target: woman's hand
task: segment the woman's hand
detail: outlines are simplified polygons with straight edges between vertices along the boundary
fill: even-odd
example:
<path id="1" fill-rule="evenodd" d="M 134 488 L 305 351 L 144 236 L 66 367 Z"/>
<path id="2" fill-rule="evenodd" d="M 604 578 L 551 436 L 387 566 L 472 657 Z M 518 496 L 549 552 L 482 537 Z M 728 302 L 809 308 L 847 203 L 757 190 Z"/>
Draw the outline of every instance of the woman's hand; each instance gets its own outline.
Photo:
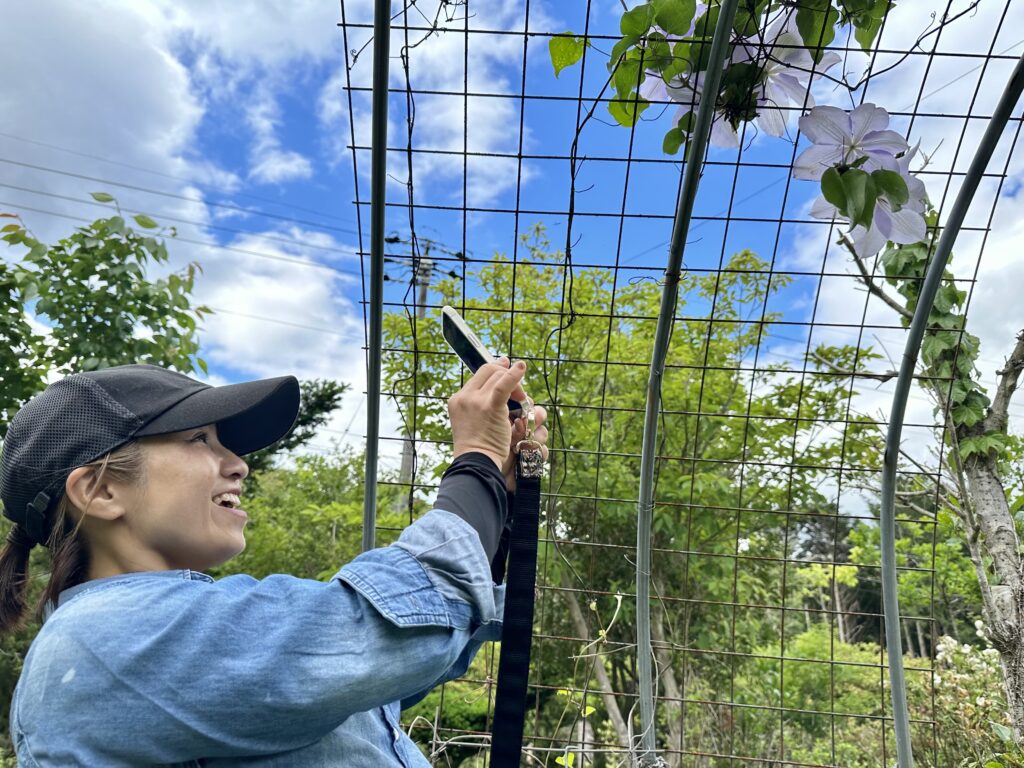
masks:
<path id="1" fill-rule="evenodd" d="M 527 417 L 523 415 L 512 424 L 512 433 L 510 449 L 502 466 L 502 472 L 505 478 L 507 490 L 514 492 L 516 488 L 516 468 L 517 456 L 515 452 L 515 446 L 526 437 Z M 543 425 L 546 419 L 546 410 L 541 406 L 534 405 L 535 427 L 533 435 L 533 440 L 540 444 L 543 455 L 546 463 L 548 456 L 548 449 L 546 444 L 548 439 L 548 429 Z"/>
<path id="2" fill-rule="evenodd" d="M 526 396 L 521 384 L 527 366 L 522 360 L 511 366 L 508 358 L 503 357 L 495 362 L 483 365 L 448 402 L 448 409 L 451 422 L 455 457 L 471 452 L 481 452 L 493 460 L 499 470 L 503 471 L 510 452 L 510 447 L 513 436 L 513 428 L 508 416 L 507 401 L 511 399 L 524 400 Z"/>

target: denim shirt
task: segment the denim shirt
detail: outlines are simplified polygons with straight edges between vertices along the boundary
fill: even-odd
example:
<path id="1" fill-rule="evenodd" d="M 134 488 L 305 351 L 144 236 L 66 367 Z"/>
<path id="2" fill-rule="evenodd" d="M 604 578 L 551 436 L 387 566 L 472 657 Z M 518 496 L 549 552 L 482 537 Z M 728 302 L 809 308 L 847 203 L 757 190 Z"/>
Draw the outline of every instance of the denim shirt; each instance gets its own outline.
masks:
<path id="1" fill-rule="evenodd" d="M 430 765 L 399 725 L 399 702 L 411 705 L 437 684 L 464 673 L 481 643 L 499 638 L 505 587 L 495 586 L 477 531 L 457 516 L 437 508 L 407 528 L 393 545 L 361 554 L 325 583 L 278 574 L 259 580 L 243 574 L 217 579 L 189 570 L 132 573 L 92 580 L 63 591 L 30 648 L 11 705 L 11 732 L 21 768 L 60 766 L 263 766 L 279 768 L 422 766 Z"/>

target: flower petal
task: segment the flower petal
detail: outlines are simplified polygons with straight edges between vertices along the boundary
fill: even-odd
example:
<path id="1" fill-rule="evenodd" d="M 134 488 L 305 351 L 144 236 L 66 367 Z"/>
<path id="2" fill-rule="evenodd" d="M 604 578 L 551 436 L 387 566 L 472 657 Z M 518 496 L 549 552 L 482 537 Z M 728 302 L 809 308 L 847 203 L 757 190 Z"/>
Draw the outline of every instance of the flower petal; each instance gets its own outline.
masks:
<path id="1" fill-rule="evenodd" d="M 879 131 L 872 131 L 864 135 L 858 143 L 859 147 L 865 151 L 874 153 L 885 152 L 894 155 L 909 150 L 909 145 L 903 136 L 892 130 L 881 130 Z"/>
<path id="2" fill-rule="evenodd" d="M 809 114 L 801 117 L 799 122 L 801 130 L 814 144 L 848 146 L 851 138 L 850 119 L 846 112 L 836 107 L 827 106 L 818 106 L 811 110 Z"/>
<path id="3" fill-rule="evenodd" d="M 769 103 L 758 105 L 758 117 L 757 122 L 759 127 L 768 134 L 772 136 L 779 137 L 785 136 L 786 126 L 786 119 L 784 113 L 777 107 Z"/>
<path id="4" fill-rule="evenodd" d="M 640 86 L 640 95 L 648 101 L 653 103 L 666 102 L 670 100 L 666 85 L 659 73 L 647 71 L 644 82 Z"/>
<path id="5" fill-rule="evenodd" d="M 886 239 L 873 224 L 867 231 L 863 227 L 857 226 L 851 233 L 851 237 L 855 252 L 863 258 L 874 256 L 886 245 Z"/>
<path id="6" fill-rule="evenodd" d="M 784 94 L 787 100 L 802 107 L 808 90 L 807 85 L 794 75 L 788 73 L 782 74 L 770 79 L 766 91 L 766 97 L 769 96 L 769 91 L 773 92 L 778 91 Z M 782 100 L 774 96 L 779 104 L 783 104 Z M 809 103 L 813 105 L 813 101 Z"/>
<path id="7" fill-rule="evenodd" d="M 891 235 L 893 228 L 892 221 L 890 217 L 890 209 L 884 200 L 879 200 L 875 206 L 873 215 L 872 226 L 877 229 L 887 240 L 891 239 Z"/>
<path id="8" fill-rule="evenodd" d="M 898 211 L 890 214 L 891 222 L 891 230 L 889 234 L 889 239 L 896 243 L 905 244 L 917 243 L 925 238 L 927 230 L 923 215 L 905 206 Z"/>
<path id="9" fill-rule="evenodd" d="M 819 62 L 814 67 L 814 73 L 813 77 L 816 78 L 827 72 L 831 68 L 841 61 L 841 57 L 833 51 L 826 51 Z M 804 50 L 800 49 L 805 55 L 809 58 L 809 54 Z"/>
<path id="10" fill-rule="evenodd" d="M 808 148 L 795 159 L 793 166 L 793 176 L 798 179 L 819 180 L 827 169 L 843 161 L 843 153 L 840 147 L 824 145 L 815 145 Z"/>
<path id="11" fill-rule="evenodd" d="M 716 113 L 712 126 L 709 140 L 712 145 L 724 148 L 737 148 L 740 146 L 738 134 L 724 117 Z"/>
<path id="12" fill-rule="evenodd" d="M 849 113 L 850 131 L 855 142 L 860 144 L 863 137 L 870 132 L 883 130 L 887 128 L 889 123 L 889 115 L 885 110 L 871 103 L 865 103 L 858 106 Z"/>
<path id="13" fill-rule="evenodd" d="M 837 208 L 826 200 L 823 196 L 819 196 L 812 205 L 809 213 L 814 218 L 826 220 L 833 220 L 841 217 Z"/>

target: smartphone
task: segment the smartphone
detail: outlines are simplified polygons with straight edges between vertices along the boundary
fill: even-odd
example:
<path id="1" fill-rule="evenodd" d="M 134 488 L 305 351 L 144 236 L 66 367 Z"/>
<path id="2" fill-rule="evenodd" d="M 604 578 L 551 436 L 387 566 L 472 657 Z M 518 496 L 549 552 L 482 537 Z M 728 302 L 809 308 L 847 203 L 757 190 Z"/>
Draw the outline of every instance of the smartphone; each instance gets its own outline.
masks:
<path id="1" fill-rule="evenodd" d="M 446 341 L 471 372 L 475 373 L 484 364 L 494 362 L 494 358 L 453 307 L 446 305 L 442 309 L 442 332 Z M 510 418 L 517 418 L 523 414 L 523 403 L 510 399 L 508 405 Z"/>

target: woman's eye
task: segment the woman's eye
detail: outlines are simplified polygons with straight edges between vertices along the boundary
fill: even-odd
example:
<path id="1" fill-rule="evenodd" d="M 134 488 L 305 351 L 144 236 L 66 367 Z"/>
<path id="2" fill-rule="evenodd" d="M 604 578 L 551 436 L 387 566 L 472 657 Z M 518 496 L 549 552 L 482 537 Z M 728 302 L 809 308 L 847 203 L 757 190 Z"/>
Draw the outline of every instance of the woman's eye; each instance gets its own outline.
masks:
<path id="1" fill-rule="evenodd" d="M 192 438 L 192 442 L 200 441 L 206 443 L 208 442 L 208 433 L 202 432 L 196 435 Z"/>

